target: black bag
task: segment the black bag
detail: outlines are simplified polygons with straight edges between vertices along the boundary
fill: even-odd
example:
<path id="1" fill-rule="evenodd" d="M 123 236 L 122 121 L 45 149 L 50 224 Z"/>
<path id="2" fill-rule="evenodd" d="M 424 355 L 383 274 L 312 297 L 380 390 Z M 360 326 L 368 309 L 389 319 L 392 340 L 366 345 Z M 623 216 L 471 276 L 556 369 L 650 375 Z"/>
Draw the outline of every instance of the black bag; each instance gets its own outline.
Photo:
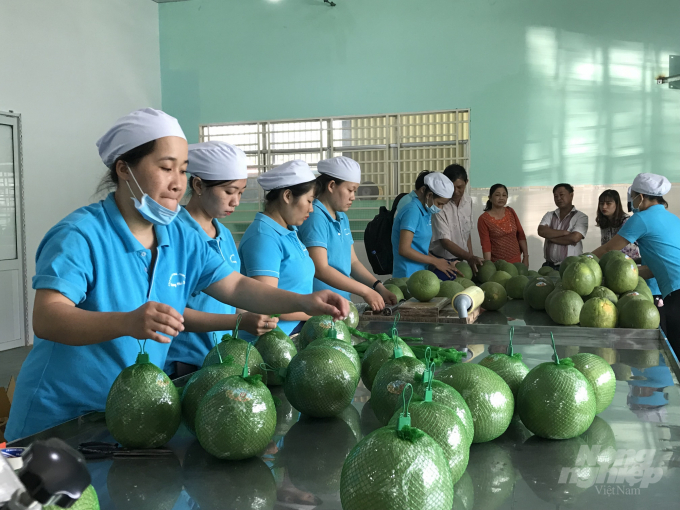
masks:
<path id="1" fill-rule="evenodd" d="M 408 193 L 401 193 L 395 199 L 389 212 L 384 206 L 380 206 L 379 213 L 367 225 L 364 235 L 364 243 L 369 261 L 374 273 L 378 275 L 387 275 L 392 273 L 393 267 L 393 258 L 391 238 L 393 222 L 399 201 Z"/>

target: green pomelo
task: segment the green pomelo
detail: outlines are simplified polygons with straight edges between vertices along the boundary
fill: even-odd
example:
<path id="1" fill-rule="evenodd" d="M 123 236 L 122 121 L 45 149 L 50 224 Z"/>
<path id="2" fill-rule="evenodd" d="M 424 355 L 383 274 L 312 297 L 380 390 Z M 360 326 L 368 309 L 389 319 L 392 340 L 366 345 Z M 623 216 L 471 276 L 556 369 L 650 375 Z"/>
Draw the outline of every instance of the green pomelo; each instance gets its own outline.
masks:
<path id="1" fill-rule="evenodd" d="M 352 402 L 359 380 L 359 375 L 354 365 L 347 355 L 329 346 L 317 346 L 307 348 L 294 357 L 288 368 L 288 372 L 284 385 L 285 394 L 293 407 L 297 409 L 303 414 L 319 418 L 336 416 Z"/>
<path id="2" fill-rule="evenodd" d="M 518 271 L 518 275 L 521 275 L 528 276 L 529 271 L 526 265 L 521 262 L 517 262 L 513 264 L 517 270 Z"/>
<path id="3" fill-rule="evenodd" d="M 231 335 L 224 335 L 222 341 L 208 353 L 203 363 L 203 367 L 220 363 L 220 358 L 217 352 L 217 348 L 223 360 L 228 356 L 232 356 L 236 364 L 243 366 L 246 362 L 246 356 L 248 349 L 249 343 L 242 339 L 238 338 L 232 338 Z M 261 375 L 264 383 L 267 384 L 267 373 L 262 367 L 264 361 L 256 348 L 251 348 L 248 358 L 248 367 L 250 375 Z"/>
<path id="4" fill-rule="evenodd" d="M 405 284 L 407 282 L 408 278 L 392 278 L 392 277 L 385 280 L 384 285 L 393 284 L 399 286 L 401 286 L 401 284 Z"/>
<path id="5" fill-rule="evenodd" d="M 502 508 L 507 499 L 512 496 L 516 478 L 515 470 L 510 455 L 502 448 L 494 442 L 471 445 L 470 458 L 467 471 L 472 479 L 474 490 L 474 509 L 495 510 Z"/>
<path id="6" fill-rule="evenodd" d="M 555 282 L 559 281 L 561 278 L 560 272 L 556 270 L 552 270 L 548 275 L 549 279 L 550 278 Z"/>
<path id="7" fill-rule="evenodd" d="M 468 439 L 468 445 L 471 444 L 474 436 L 474 421 L 468 405 L 458 391 L 449 385 L 436 379 L 432 381 L 432 401 L 437 402 L 453 409 L 465 428 Z M 427 383 L 421 382 L 417 382 L 414 386 L 414 400 L 424 400 Z M 401 402 L 398 402 L 397 409 L 401 409 Z"/>
<path id="8" fill-rule="evenodd" d="M 411 419 L 411 426 L 420 429 L 434 439 L 442 449 L 447 459 L 452 476 L 453 483 L 457 482 L 465 472 L 469 459 L 470 442 L 464 426 L 454 411 L 445 405 L 435 402 L 418 401 L 410 404 L 408 409 Z M 387 426 L 397 428 L 399 416 L 403 414 L 403 409 L 396 412 L 390 420 Z"/>
<path id="9" fill-rule="evenodd" d="M 581 327 L 604 328 L 615 328 L 618 320 L 618 312 L 614 303 L 606 298 L 594 297 L 585 302 L 580 310 L 579 320 Z"/>
<path id="10" fill-rule="evenodd" d="M 604 359 L 608 364 L 612 365 L 616 363 L 617 357 L 617 353 L 616 349 L 611 348 L 591 347 L 581 347 L 579 352 L 585 353 L 589 353 L 594 354 Z"/>
<path id="11" fill-rule="evenodd" d="M 559 267 L 559 272 L 560 278 L 562 278 L 564 273 L 569 266 L 574 263 L 580 261 L 579 257 L 577 256 L 567 256 L 561 263 Z"/>
<path id="12" fill-rule="evenodd" d="M 596 414 L 599 414 L 609 406 L 613 400 L 616 389 L 616 380 L 614 372 L 610 365 L 602 358 L 594 354 L 588 353 L 579 353 L 571 358 L 575 368 L 579 370 L 586 378 L 593 388 L 596 400 Z"/>
<path id="13" fill-rule="evenodd" d="M 459 261 L 456 265 L 456 269 L 459 273 L 463 275 L 464 278 L 469 279 L 471 280 L 473 276 L 473 272 L 468 262 L 466 261 Z"/>
<path id="14" fill-rule="evenodd" d="M 523 275 L 518 275 L 508 280 L 505 284 L 506 291 L 508 296 L 512 299 L 517 299 L 522 300 L 523 298 L 524 290 L 527 285 L 529 280 L 527 276 Z"/>
<path id="15" fill-rule="evenodd" d="M 648 297 L 635 291 L 631 291 L 621 295 L 616 304 L 616 306 L 619 312 L 620 313 L 624 305 L 630 301 L 650 301 Z"/>
<path id="16" fill-rule="evenodd" d="M 586 296 L 593 292 L 594 288 L 599 284 L 593 272 L 586 262 L 576 261 L 569 265 L 565 271 L 564 270 L 562 281 L 564 289 L 574 291 L 580 296 Z"/>
<path id="17" fill-rule="evenodd" d="M 529 371 L 528 367 L 523 363 L 521 354 L 516 353 L 511 356 L 505 354 L 500 353 L 489 355 L 480 361 L 479 365 L 488 368 L 497 374 L 507 383 L 516 399 L 520 384 Z"/>
<path id="18" fill-rule="evenodd" d="M 148 361 L 148 355 L 139 354 L 136 363 L 122 371 L 115 380 L 108 394 L 105 412 L 106 425 L 113 438 L 124 447 L 137 449 L 161 447 L 173 437 L 180 425 L 182 416 L 180 395 L 176 387 L 165 373 L 158 367 Z"/>
<path id="19" fill-rule="evenodd" d="M 497 310 L 504 306 L 507 301 L 507 293 L 503 285 L 492 281 L 485 282 L 480 287 L 484 292 L 485 298 L 482 307 L 486 310 Z"/>
<path id="20" fill-rule="evenodd" d="M 601 268 L 604 275 L 606 272 L 606 267 L 610 261 L 619 260 L 624 260 L 629 257 L 620 251 L 609 251 L 603 255 L 599 262 Z"/>
<path id="21" fill-rule="evenodd" d="M 393 284 L 387 284 L 386 283 L 385 288 L 391 292 L 396 295 L 397 299 L 398 302 L 404 300 L 404 295 L 401 289 L 397 286 Z"/>
<path id="22" fill-rule="evenodd" d="M 344 421 L 337 417 L 319 419 L 302 416 L 300 420 L 291 429 L 284 439 L 283 458 L 289 479 L 297 489 L 317 495 L 335 494 L 339 491 L 342 468 L 345 460 L 357 443 L 357 439 L 351 428 Z"/>
<path id="23" fill-rule="evenodd" d="M 654 301 L 654 297 L 652 293 L 652 292 L 647 284 L 643 279 L 639 278 L 639 282 L 634 291 L 646 296 L 649 300 L 653 302 Z"/>
<path id="24" fill-rule="evenodd" d="M 380 369 L 375 378 L 371 392 L 371 400 L 373 411 L 380 422 L 386 426 L 402 399 L 402 393 L 407 384 L 415 385 L 418 379 L 422 380 L 422 375 L 426 368 L 424 363 L 413 357 L 405 356 L 387 361 Z"/>
<path id="25" fill-rule="evenodd" d="M 533 310 L 545 310 L 545 301 L 548 296 L 555 288 L 554 284 L 545 277 L 540 277 L 529 281 L 526 286 L 524 292 L 524 299 Z"/>
<path id="26" fill-rule="evenodd" d="M 96 491 L 92 485 L 89 485 L 82 494 L 80 498 L 71 506 L 71 510 L 100 510 L 99 500 Z M 54 505 L 48 505 L 43 507 L 43 510 L 62 510 L 62 507 Z"/>
<path id="27" fill-rule="evenodd" d="M 580 462 L 583 448 L 587 446 L 581 436 L 561 441 L 554 441 L 534 436 L 530 438 L 520 447 L 517 466 L 523 478 L 538 497 L 542 500 L 550 504 L 549 508 L 561 508 L 577 506 L 578 498 L 592 483 L 592 479 L 599 473 L 599 467 Z M 563 483 L 562 477 L 566 468 L 569 470 L 568 480 Z"/>
<path id="28" fill-rule="evenodd" d="M 476 276 L 482 284 L 483 283 L 488 282 L 497 270 L 493 262 L 489 261 L 485 261 L 479 269 Z"/>
<path id="29" fill-rule="evenodd" d="M 476 364 L 467 363 L 463 364 L 456 364 L 441 371 L 438 375 L 438 379 L 450 385 L 460 393 L 468 405 L 474 421 L 474 443 L 490 441 L 498 437 L 505 432 L 512 418 L 514 411 L 514 399 L 511 389 L 500 376 L 488 368 Z"/>
<path id="30" fill-rule="evenodd" d="M 408 290 L 411 296 L 422 302 L 427 302 L 438 295 L 440 288 L 440 281 L 432 271 L 426 270 L 420 270 L 412 274 L 408 281 Z"/>
<path id="31" fill-rule="evenodd" d="M 278 327 L 259 337 L 254 346 L 260 354 L 264 362 L 275 371 L 267 373 L 267 384 L 271 386 L 279 386 L 283 384 L 283 379 L 279 373 L 280 370 L 287 368 L 291 360 L 297 353 L 295 346 L 287 334 Z"/>
<path id="32" fill-rule="evenodd" d="M 589 252 L 581 255 L 580 257 L 584 258 L 588 258 L 594 260 L 594 261 L 599 263 L 600 259 L 597 256 L 590 252 Z"/>
<path id="33" fill-rule="evenodd" d="M 328 337 L 329 332 L 334 326 L 336 331 L 336 338 L 352 344 L 352 336 L 346 324 L 342 321 L 334 321 L 330 315 L 324 315 L 320 316 L 314 316 L 307 320 L 301 330 L 298 336 L 299 347 L 301 351 L 309 344 L 316 339 Z"/>
<path id="34" fill-rule="evenodd" d="M 608 289 L 620 294 L 629 291 L 634 290 L 638 284 L 638 268 L 634 261 L 629 258 L 622 260 L 613 260 L 608 263 L 604 272 Z"/>
<path id="35" fill-rule="evenodd" d="M 556 288 L 549 294 L 545 301 L 545 311 L 549 316 L 550 312 L 551 302 L 552 300 L 562 289 L 559 290 Z"/>
<path id="36" fill-rule="evenodd" d="M 361 374 L 361 359 L 355 348 L 351 345 L 344 341 L 330 338 L 321 338 L 310 343 L 308 347 L 323 346 L 328 346 L 338 350 L 347 356 L 355 367 L 357 374 Z"/>
<path id="37" fill-rule="evenodd" d="M 596 297 L 601 298 L 605 298 L 609 300 L 616 305 L 618 301 L 617 295 L 612 291 L 606 287 L 602 286 L 596 286 L 591 294 L 590 294 L 583 299 L 588 300 Z"/>
<path id="38" fill-rule="evenodd" d="M 391 427 L 383 427 L 371 433 L 352 449 L 342 469 L 340 495 L 343 510 L 404 510 L 408 509 L 429 510 L 452 510 L 454 486 L 446 456 L 440 446 L 428 435 L 416 428 L 407 427 L 399 432 Z"/>
<path id="39" fill-rule="evenodd" d="M 379 370 L 388 360 L 393 359 L 394 353 L 394 343 L 392 339 L 385 340 L 379 339 L 371 344 L 365 352 L 363 357 L 361 369 L 361 379 L 368 390 L 371 391 L 374 379 Z M 398 338 L 397 342 L 402 351 L 403 355 L 415 358 L 413 351 L 404 341 Z"/>
<path id="40" fill-rule="evenodd" d="M 520 275 L 519 274 L 519 272 L 517 268 L 514 264 L 507 262 L 503 260 L 502 262 L 501 260 L 498 269 L 499 271 L 503 271 L 509 274 L 510 276 L 511 277 Z"/>
<path id="41" fill-rule="evenodd" d="M 239 461 L 223 461 L 210 455 L 196 442 L 190 446 L 184 458 L 182 469 L 185 490 L 195 504 L 199 505 L 201 510 L 221 510 L 225 508 L 225 494 L 229 499 L 229 509 L 234 510 L 250 510 L 255 508 L 263 510 L 274 510 L 276 503 L 276 482 L 272 472 L 264 461 L 257 457 Z"/>
<path id="42" fill-rule="evenodd" d="M 489 281 L 495 282 L 500 284 L 504 286 L 505 287 L 506 282 L 510 280 L 512 277 L 510 274 L 505 271 L 501 270 L 500 270 L 495 273 L 492 276 Z"/>
<path id="43" fill-rule="evenodd" d="M 233 376 L 218 382 L 206 395 L 199 405 L 196 415 L 196 431 L 199 442 L 208 453 L 221 459 L 238 460 L 250 458 L 262 452 L 272 439 L 276 428 L 277 413 L 271 393 L 261 381 L 261 376 L 255 375 L 250 377 Z"/>
<path id="44" fill-rule="evenodd" d="M 570 290 L 559 291 L 550 301 L 550 308 L 548 312 L 551 319 L 558 324 L 563 325 L 575 325 L 579 323 L 581 310 L 584 304 L 582 299 L 577 293 Z"/>
<path id="45" fill-rule="evenodd" d="M 451 281 L 444 281 L 441 283 L 439 292 L 436 297 L 446 297 L 451 300 L 455 295 L 463 291 L 464 287 L 456 281 L 449 280 Z"/>
<path id="46" fill-rule="evenodd" d="M 360 321 L 360 316 L 358 310 L 353 302 L 349 301 L 349 312 L 347 317 L 342 321 L 350 328 L 356 328 Z"/>
<path id="47" fill-rule="evenodd" d="M 128 458 L 124 457 L 114 458 L 107 474 L 106 485 L 110 499 L 110 507 L 119 510 L 173 510 L 183 488 L 182 477 L 182 472 L 179 460 L 172 454 L 151 458 Z"/>
<path id="48" fill-rule="evenodd" d="M 214 385 L 223 379 L 233 376 L 242 374 L 243 367 L 232 362 L 233 358 L 229 357 L 230 362 L 226 362 L 215 365 L 204 367 L 193 374 L 185 386 L 181 397 L 182 417 L 187 428 L 191 433 L 195 435 L 195 423 L 196 415 L 200 402 Z"/>
<path id="49" fill-rule="evenodd" d="M 586 264 L 592 271 L 595 277 L 596 287 L 602 285 L 603 274 L 598 262 L 593 258 L 585 256 L 581 256 L 580 259 L 581 262 Z"/>
<path id="50" fill-rule="evenodd" d="M 538 271 L 532 270 L 528 270 L 526 276 L 530 278 L 535 277 L 541 276 Z"/>
<path id="51" fill-rule="evenodd" d="M 464 289 L 473 286 L 475 286 L 475 284 L 471 279 L 465 278 L 457 278 L 455 281 L 461 285 Z"/>
<path id="52" fill-rule="evenodd" d="M 660 315 L 657 307 L 651 302 L 644 300 L 630 300 L 621 307 L 621 327 L 637 329 L 658 329 L 660 322 Z"/>
<path id="53" fill-rule="evenodd" d="M 542 276 L 546 276 L 555 269 L 551 268 L 553 267 L 548 266 L 542 266 L 538 271 L 538 275 Z"/>
<path id="54" fill-rule="evenodd" d="M 567 359 L 562 359 L 559 364 L 552 362 L 543 363 L 533 368 L 521 383 L 518 395 L 518 409 L 522 421 L 529 430 L 538 436 L 549 439 L 568 439 L 581 435 L 591 425 L 596 412 L 596 400 L 594 390 L 584 375 Z"/>

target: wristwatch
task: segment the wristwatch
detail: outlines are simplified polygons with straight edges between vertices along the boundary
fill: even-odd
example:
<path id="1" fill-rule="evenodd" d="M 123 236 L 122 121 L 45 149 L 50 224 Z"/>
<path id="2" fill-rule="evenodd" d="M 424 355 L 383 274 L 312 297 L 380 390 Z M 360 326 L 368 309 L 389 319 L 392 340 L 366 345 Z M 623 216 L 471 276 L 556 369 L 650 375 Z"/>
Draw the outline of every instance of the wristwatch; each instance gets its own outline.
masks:
<path id="1" fill-rule="evenodd" d="M 376 290 L 376 288 L 379 284 L 383 283 L 379 280 L 377 280 L 373 283 L 372 288 L 374 290 Z"/>

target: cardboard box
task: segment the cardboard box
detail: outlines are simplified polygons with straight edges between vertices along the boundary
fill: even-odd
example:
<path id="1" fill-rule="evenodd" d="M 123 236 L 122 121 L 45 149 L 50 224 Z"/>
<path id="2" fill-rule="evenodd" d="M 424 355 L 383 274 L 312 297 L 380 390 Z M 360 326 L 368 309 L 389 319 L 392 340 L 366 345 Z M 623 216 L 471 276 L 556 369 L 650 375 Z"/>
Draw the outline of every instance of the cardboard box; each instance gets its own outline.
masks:
<path id="1" fill-rule="evenodd" d="M 4 434 L 6 425 L 8 420 L 12 401 L 16 383 L 15 377 L 12 376 L 7 387 L 7 388 L 0 387 L 0 443 L 5 442 Z"/>

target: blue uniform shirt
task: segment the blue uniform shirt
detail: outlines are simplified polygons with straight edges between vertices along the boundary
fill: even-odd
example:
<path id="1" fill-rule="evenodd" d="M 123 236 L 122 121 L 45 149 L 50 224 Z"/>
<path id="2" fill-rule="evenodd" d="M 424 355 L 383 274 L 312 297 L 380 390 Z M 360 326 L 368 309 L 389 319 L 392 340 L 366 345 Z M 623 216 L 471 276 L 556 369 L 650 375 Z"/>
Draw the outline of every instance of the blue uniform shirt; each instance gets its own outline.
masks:
<path id="1" fill-rule="evenodd" d="M 239 244 L 239 253 L 241 260 L 241 272 L 248 277 L 259 276 L 266 276 L 278 278 L 278 288 L 284 290 L 301 294 L 308 294 L 312 292 L 315 267 L 306 247 L 299 239 L 297 233 L 297 227 L 285 228 L 272 219 L 262 213 L 257 213 L 256 217 L 246 230 Z M 290 334 L 300 321 L 279 321 L 278 325 L 286 334 Z M 244 332 L 242 337 L 249 340 L 253 337 Z"/>
<path id="2" fill-rule="evenodd" d="M 414 190 L 409 193 L 401 198 L 398 203 L 397 206 L 396 212 L 398 212 L 411 202 L 415 200 L 418 200 L 417 192 Z"/>
<path id="3" fill-rule="evenodd" d="M 635 214 L 621 227 L 618 234 L 630 243 L 637 242 L 641 255 L 656 278 L 661 294 L 664 298 L 673 291 L 680 289 L 680 218 L 667 211 L 663 205 L 659 204 Z"/>
<path id="4" fill-rule="evenodd" d="M 314 210 L 306 221 L 300 226 L 298 231 L 300 239 L 307 248 L 314 247 L 321 247 L 327 250 L 328 265 L 348 277 L 351 273 L 351 253 L 353 242 L 348 216 L 341 212 L 336 212 L 336 220 L 332 217 L 326 208 L 319 200 L 314 200 Z M 315 291 L 328 289 L 334 291 L 349 300 L 351 296 L 349 292 L 334 288 L 314 277 L 313 290 Z"/>
<path id="5" fill-rule="evenodd" d="M 391 236 L 393 255 L 393 277 L 397 278 L 404 277 L 409 277 L 418 270 L 427 269 L 427 264 L 419 263 L 399 255 L 399 241 L 402 230 L 408 230 L 414 233 L 412 244 L 412 248 L 421 253 L 427 256 L 432 236 L 431 217 L 430 213 L 419 200 L 413 200 L 397 213 L 394 219 Z"/>
<path id="6" fill-rule="evenodd" d="M 213 346 L 213 333 L 194 333 L 182 332 L 172 341 L 166 358 L 165 369 L 166 373 L 173 374 L 175 370 L 174 362 L 180 362 L 202 367 L 204 359 Z M 183 206 L 178 215 L 178 219 L 197 232 L 200 238 L 214 251 L 235 271 L 240 272 L 240 261 L 236 246 L 231 233 L 227 228 L 214 218 L 213 223 L 217 231 L 217 238 L 210 238 L 201 226 Z M 190 296 L 187 304 L 188 308 L 214 314 L 235 314 L 235 307 L 223 303 L 200 291 L 195 295 Z M 214 331 L 218 343 L 223 336 L 231 331 Z"/>
<path id="7" fill-rule="evenodd" d="M 149 301 L 164 303 L 182 313 L 190 296 L 227 276 L 233 271 L 195 232 L 180 221 L 174 221 L 169 226 L 154 226 L 158 245 L 155 255 L 155 264 L 151 267 L 152 251 L 144 248 L 131 233 L 115 202 L 114 195 L 110 194 L 105 200 L 77 210 L 55 225 L 42 240 L 36 255 L 36 275 L 33 279 L 33 289 L 55 289 L 83 310 L 102 312 L 131 312 Z M 114 381 L 121 371 L 135 362 L 139 349 L 137 341 L 131 337 L 121 337 L 95 345 L 71 346 L 35 337 L 33 348 L 20 370 L 5 436 L 10 441 L 33 434 L 93 410 L 104 411 L 108 393 Z M 151 362 L 160 367 L 164 366 L 169 345 L 148 341 L 146 347 Z"/>

